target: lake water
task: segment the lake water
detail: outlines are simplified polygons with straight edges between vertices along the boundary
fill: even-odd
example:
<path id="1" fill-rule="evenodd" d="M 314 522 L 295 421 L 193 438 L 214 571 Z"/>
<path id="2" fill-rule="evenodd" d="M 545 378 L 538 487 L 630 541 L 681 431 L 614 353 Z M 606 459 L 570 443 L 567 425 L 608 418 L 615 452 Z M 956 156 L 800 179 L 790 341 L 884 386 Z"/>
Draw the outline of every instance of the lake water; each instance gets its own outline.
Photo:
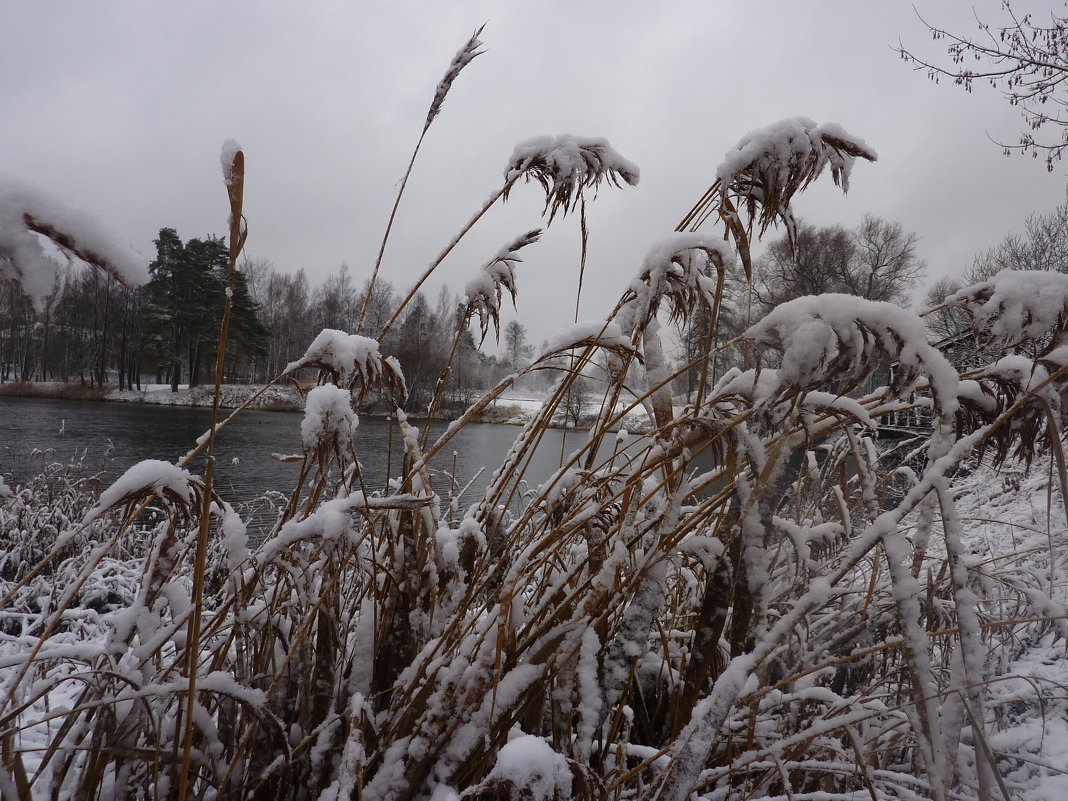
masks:
<path id="1" fill-rule="evenodd" d="M 91 471 L 101 470 L 113 477 L 143 459 L 179 460 L 209 428 L 209 408 L 0 397 L 0 473 L 12 487 L 39 472 L 46 463 L 80 461 Z M 268 490 L 290 494 L 299 475 L 300 463 L 283 463 L 271 458 L 271 453 L 292 454 L 301 452 L 301 413 L 246 411 L 218 435 L 215 486 L 224 499 L 236 504 L 250 500 Z M 461 507 L 476 501 L 521 429 L 515 426 L 472 423 L 455 436 L 430 466 L 437 472 L 452 472 L 455 459 L 460 487 L 474 479 L 471 489 L 461 499 Z M 392 427 L 392 455 L 389 448 L 391 424 L 383 418 L 361 417 L 356 436 L 357 452 L 370 490 L 384 487 L 388 463 L 396 476 L 402 455 L 395 423 Z M 525 475 L 527 482 L 543 482 L 559 465 L 563 431 L 548 430 Z M 567 433 L 568 451 L 584 442 L 584 432 Z M 448 488 L 444 475 L 435 480 L 435 490 L 444 496 Z M 195 472 L 203 471 L 203 460 L 191 465 Z"/>

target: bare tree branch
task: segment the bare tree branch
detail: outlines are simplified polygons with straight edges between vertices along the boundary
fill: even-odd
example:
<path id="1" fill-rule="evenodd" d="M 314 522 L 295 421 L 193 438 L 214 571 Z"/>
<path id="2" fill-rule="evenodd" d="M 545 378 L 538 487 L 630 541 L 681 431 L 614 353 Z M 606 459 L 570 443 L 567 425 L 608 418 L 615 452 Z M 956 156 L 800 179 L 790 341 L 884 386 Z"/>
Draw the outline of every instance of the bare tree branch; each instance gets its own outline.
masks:
<path id="1" fill-rule="evenodd" d="M 1045 158 L 1049 171 L 1068 146 L 1068 97 L 1065 93 L 1065 83 L 1068 79 L 1068 17 L 1050 12 L 1049 25 L 1037 25 L 1030 14 L 1018 15 L 1007 0 L 1003 4 L 1004 19 L 1001 25 L 992 27 L 977 16 L 976 21 L 981 35 L 974 38 L 957 34 L 932 24 L 917 14 L 935 41 L 945 41 L 950 63 L 945 65 L 918 55 L 900 43 L 896 49 L 903 59 L 918 69 L 926 70 L 929 78 L 937 83 L 942 78 L 950 78 L 970 93 L 976 81 L 985 82 L 1002 93 L 1010 105 L 1019 108 L 1027 126 L 1016 145 L 997 142 L 1007 153 L 1019 152 Z M 1039 140 L 1036 133 L 1047 126 L 1059 129 L 1059 135 Z"/>

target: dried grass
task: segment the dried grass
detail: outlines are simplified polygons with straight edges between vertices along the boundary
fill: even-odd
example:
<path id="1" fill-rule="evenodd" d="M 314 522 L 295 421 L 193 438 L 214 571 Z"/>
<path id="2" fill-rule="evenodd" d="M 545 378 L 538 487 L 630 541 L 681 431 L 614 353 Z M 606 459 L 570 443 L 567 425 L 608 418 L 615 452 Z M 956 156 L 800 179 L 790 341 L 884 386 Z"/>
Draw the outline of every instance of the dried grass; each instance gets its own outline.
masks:
<path id="1" fill-rule="evenodd" d="M 373 494 L 352 449 L 324 436 L 306 447 L 300 479 L 264 544 L 250 548 L 241 519 L 212 489 L 210 472 L 168 492 L 148 485 L 129 493 L 87 527 L 77 520 L 89 501 L 69 486 L 53 504 L 27 493 L 3 536 L 20 557 L 2 562 L 5 703 L 0 714 L 0 787 L 8 794 L 57 798 L 409 799 L 442 798 L 727 799 L 990 798 L 999 759 L 987 737 L 995 720 L 983 705 L 992 673 L 982 662 L 1064 623 L 1047 602 L 1050 584 L 1028 572 L 1025 553 L 978 566 L 963 550 L 947 479 L 980 445 L 1017 420 L 1059 447 L 1059 418 L 1046 414 L 1041 429 L 1028 422 L 1037 390 L 994 385 L 1006 398 L 986 416 L 961 413 L 904 493 L 890 504 L 866 421 L 895 409 L 915 390 L 948 419 L 951 403 L 924 389 L 925 361 L 883 393 L 846 401 L 839 392 L 878 355 L 896 356 L 909 336 L 855 320 L 863 347 L 822 364 L 823 372 L 763 386 L 761 373 L 734 371 L 682 409 L 672 407 L 659 319 L 719 309 L 726 248 L 690 239 L 655 250 L 602 328 L 539 358 L 527 371 L 547 369 L 560 354 L 573 355 L 541 410 L 521 429 L 479 502 L 458 520 L 444 508 L 427 460 L 516 380 L 510 376 L 431 444 L 406 422 L 390 371 L 341 374 L 324 360 L 321 382 L 341 382 L 352 396 L 386 383 L 406 452 L 387 493 Z M 526 465 L 586 364 L 603 354 L 610 375 L 593 429 L 549 480 L 534 488 L 523 483 Z M 754 220 L 764 229 L 819 172 L 807 161 L 790 166 L 781 184 L 754 170 L 717 200 L 731 247 L 745 256 Z M 555 756 L 557 783 L 526 784 L 495 769 L 500 751 L 519 734 L 536 735 Z M 620 400 L 649 411 L 653 432 L 627 442 L 617 436 Z M 590 183 L 560 184 L 536 171 L 547 192 L 547 213 L 566 212 Z M 498 306 L 512 263 L 494 291 L 471 302 L 466 317 Z M 135 592 L 94 601 L 113 568 Z M 231 263 L 244 235 L 238 202 L 233 212 Z M 783 349 L 785 337 L 768 334 L 761 347 Z M 206 450 L 225 428 L 214 419 Z M 850 154 L 845 144 L 824 138 L 826 147 Z M 748 224 L 734 213 L 744 195 Z"/>

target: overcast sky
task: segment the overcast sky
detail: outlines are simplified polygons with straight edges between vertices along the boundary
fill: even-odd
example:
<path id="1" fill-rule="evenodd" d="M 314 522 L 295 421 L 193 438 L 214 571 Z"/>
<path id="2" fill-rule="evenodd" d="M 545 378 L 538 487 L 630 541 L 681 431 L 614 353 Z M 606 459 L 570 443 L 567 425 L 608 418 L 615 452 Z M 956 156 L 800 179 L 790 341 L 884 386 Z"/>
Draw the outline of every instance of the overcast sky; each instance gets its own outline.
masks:
<path id="1" fill-rule="evenodd" d="M 825 177 L 796 201 L 797 216 L 814 223 L 855 225 L 866 212 L 899 221 L 916 233 L 930 276 L 954 275 L 1034 212 L 1046 212 L 1065 200 L 1065 167 L 1048 174 L 1042 161 L 1004 156 L 991 139 L 1015 142 L 1022 122 L 996 91 L 983 86 L 968 94 L 946 82 L 936 85 L 904 63 L 892 49 L 899 41 L 938 60 L 945 48 L 930 39 L 909 2 L 851 0 L 658 2 L 552 0 L 539 2 L 174 2 L 55 0 L 0 3 L 1 170 L 96 215 L 118 238 L 151 259 L 158 229 L 173 226 L 183 238 L 224 233 L 228 208 L 217 157 L 224 139 L 235 138 L 246 150 L 247 255 L 288 272 L 303 268 L 316 284 L 346 263 L 360 281 L 369 273 L 393 197 L 438 81 L 456 49 L 484 22 L 486 52 L 461 74 L 426 140 L 382 269 L 398 289 L 407 286 L 500 181 L 508 157 L 517 142 L 546 132 L 602 136 L 642 169 L 639 187 L 603 191 L 590 210 L 591 247 L 581 318 L 604 317 L 633 276 L 650 244 L 670 232 L 711 181 L 724 153 L 749 131 L 789 115 L 839 123 L 878 150 L 879 162 L 857 164 L 847 198 Z M 519 274 L 519 316 L 537 342 L 571 320 L 578 261 L 578 220 L 556 220 L 543 242 L 530 250 Z M 502 243 L 540 223 L 540 188 L 520 185 L 508 205 L 492 212 L 428 287 L 431 301 L 444 282 L 455 292 Z M 917 0 L 916 8 L 931 22 L 973 33 L 977 23 L 961 0 Z M 981 18 L 999 19 L 1000 0 L 983 0 L 974 6 Z M 1020 2 L 1025 11 L 1064 6 Z"/>

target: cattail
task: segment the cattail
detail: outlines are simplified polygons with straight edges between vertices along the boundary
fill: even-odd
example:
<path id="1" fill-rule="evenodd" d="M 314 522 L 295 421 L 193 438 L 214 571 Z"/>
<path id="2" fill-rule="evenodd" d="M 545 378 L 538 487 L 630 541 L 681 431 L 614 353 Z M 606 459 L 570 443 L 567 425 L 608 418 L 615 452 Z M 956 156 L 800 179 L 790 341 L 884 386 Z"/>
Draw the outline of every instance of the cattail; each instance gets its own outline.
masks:
<path id="1" fill-rule="evenodd" d="M 242 152 L 241 146 L 233 139 L 226 139 L 222 147 L 220 155 L 220 163 L 225 183 L 228 188 L 233 185 L 235 177 L 235 167 L 238 153 Z"/>

